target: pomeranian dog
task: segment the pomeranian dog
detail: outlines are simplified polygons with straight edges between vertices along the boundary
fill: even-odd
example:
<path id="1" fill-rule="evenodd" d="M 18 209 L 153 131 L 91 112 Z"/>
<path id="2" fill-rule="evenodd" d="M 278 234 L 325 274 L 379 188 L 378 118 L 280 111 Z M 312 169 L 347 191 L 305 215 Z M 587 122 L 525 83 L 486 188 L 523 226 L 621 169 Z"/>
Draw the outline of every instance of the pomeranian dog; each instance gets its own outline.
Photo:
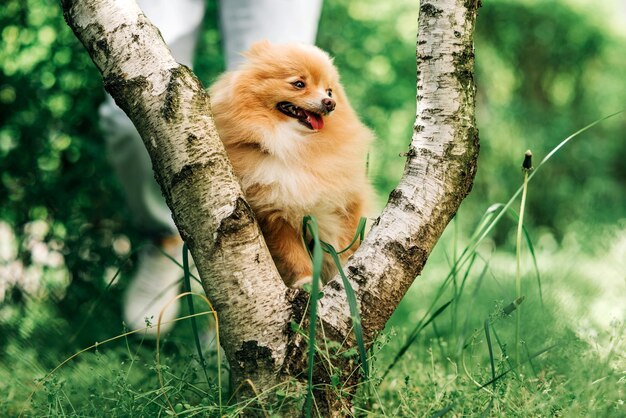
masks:
<path id="1" fill-rule="evenodd" d="M 295 44 L 272 44 L 262 41 L 253 45 L 244 55 L 248 60 L 237 69 L 223 74 L 210 89 L 211 105 L 216 126 L 248 201 L 256 216 L 270 252 L 281 276 L 288 287 L 299 287 L 311 281 L 312 265 L 306 246 L 310 245 L 311 237 L 301 235 L 303 217 L 308 214 L 315 216 L 319 225 L 320 239 L 341 250 L 351 242 L 360 219 L 369 209 L 373 193 L 366 176 L 365 157 L 374 135 L 361 123 L 348 101 L 339 80 L 338 73 L 327 53 L 314 46 Z M 322 278 L 325 283 L 337 272 L 331 258 L 326 254 Z M 343 263 L 355 251 L 356 245 L 341 255 Z"/>

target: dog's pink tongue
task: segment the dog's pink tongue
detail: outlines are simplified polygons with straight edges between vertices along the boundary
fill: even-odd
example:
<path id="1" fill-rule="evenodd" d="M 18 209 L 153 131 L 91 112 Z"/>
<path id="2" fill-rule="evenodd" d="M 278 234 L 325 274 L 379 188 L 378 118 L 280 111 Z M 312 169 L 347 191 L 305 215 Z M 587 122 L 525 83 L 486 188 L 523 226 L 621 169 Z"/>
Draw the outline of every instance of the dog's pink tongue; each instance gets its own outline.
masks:
<path id="1" fill-rule="evenodd" d="M 308 118 L 308 122 L 310 123 L 314 130 L 320 130 L 323 128 L 324 124 L 323 118 L 319 115 L 311 112 L 305 111 L 306 114 Z"/>

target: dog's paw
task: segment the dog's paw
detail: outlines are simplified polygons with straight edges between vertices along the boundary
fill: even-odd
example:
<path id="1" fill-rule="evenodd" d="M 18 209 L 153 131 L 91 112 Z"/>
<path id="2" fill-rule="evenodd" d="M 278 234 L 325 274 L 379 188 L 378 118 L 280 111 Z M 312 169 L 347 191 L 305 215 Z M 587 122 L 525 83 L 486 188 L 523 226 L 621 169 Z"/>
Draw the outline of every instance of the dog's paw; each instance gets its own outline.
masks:
<path id="1" fill-rule="evenodd" d="M 312 276 L 308 275 L 310 276 L 305 276 L 298 279 L 294 281 L 291 285 L 292 288 L 298 289 L 302 289 L 304 285 L 312 283 Z"/>

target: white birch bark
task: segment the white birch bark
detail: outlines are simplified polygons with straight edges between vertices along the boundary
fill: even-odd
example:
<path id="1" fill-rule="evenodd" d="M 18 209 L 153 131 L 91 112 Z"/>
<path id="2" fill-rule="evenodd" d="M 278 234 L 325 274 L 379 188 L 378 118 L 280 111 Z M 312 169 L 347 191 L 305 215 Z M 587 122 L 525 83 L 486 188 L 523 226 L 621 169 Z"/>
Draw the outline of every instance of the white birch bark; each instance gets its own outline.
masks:
<path id="1" fill-rule="evenodd" d="M 384 210 L 369 233 L 364 243 L 348 262 L 344 269 L 357 295 L 364 331 L 370 340 L 381 330 L 422 268 L 444 229 L 456 212 L 461 202 L 470 191 L 475 173 L 478 153 L 478 133 L 474 120 L 475 88 L 473 77 L 473 32 L 479 0 L 422 0 L 420 6 L 417 47 L 417 106 L 416 119 L 403 176 L 399 184 L 391 194 Z M 352 325 L 341 279 L 337 277 L 324 288 L 325 297 L 321 300 L 320 317 L 339 335 L 348 335 Z"/>
<path id="2" fill-rule="evenodd" d="M 300 321 L 307 296 L 285 287 L 273 264 L 251 210 L 244 198 L 213 124 L 208 95 L 189 69 L 175 62 L 158 32 L 140 11 L 133 0 L 61 0 L 66 20 L 88 51 L 103 76 L 105 87 L 137 127 L 152 158 L 155 174 L 173 214 L 174 219 L 196 262 L 206 293 L 218 311 L 223 346 L 230 363 L 235 382 L 249 377 L 260 391 L 291 377 L 303 378 L 306 343 L 290 330 L 289 321 Z M 474 120 L 473 47 L 472 38 L 478 0 L 422 0 L 420 7 L 417 52 L 417 115 L 403 178 L 363 244 L 344 268 L 357 295 L 367 342 L 371 342 L 378 331 L 382 330 L 387 320 L 420 271 L 443 230 L 470 189 L 476 169 L 478 138 Z M 351 341 L 351 323 L 344 291 L 338 277 L 327 284 L 319 311 L 328 338 Z"/>
<path id="3" fill-rule="evenodd" d="M 133 0 L 66 0 L 62 2 L 67 22 L 79 38 L 102 73 L 105 87 L 137 127 L 151 156 L 155 173 L 182 237 L 188 245 L 196 263 L 207 294 L 218 312 L 222 342 L 235 375 L 245 374 L 262 387 L 275 381 L 276 372 L 282 363 L 287 340 L 284 328 L 290 317 L 291 308 L 287 300 L 288 291 L 277 272 L 217 134 L 211 115 L 208 95 L 189 69 L 175 62 L 156 28 L 149 22 Z M 257 365 L 262 359 L 263 367 Z"/>

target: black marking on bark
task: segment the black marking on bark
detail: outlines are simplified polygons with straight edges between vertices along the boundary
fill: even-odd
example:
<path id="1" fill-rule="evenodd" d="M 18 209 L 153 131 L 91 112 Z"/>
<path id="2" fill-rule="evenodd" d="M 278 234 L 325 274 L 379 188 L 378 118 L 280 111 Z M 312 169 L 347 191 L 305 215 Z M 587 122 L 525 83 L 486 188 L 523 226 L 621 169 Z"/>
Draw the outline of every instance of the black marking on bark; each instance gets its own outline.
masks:
<path id="1" fill-rule="evenodd" d="M 454 73 L 455 77 L 461 85 L 464 91 L 471 89 L 473 94 L 474 84 L 473 70 L 474 64 L 474 53 L 472 43 L 466 43 L 464 49 L 459 53 L 454 53 L 453 56 L 455 70 Z"/>
<path id="2" fill-rule="evenodd" d="M 300 323 L 307 310 L 309 298 L 309 294 L 305 291 L 300 289 L 293 289 L 287 288 L 287 299 L 291 306 L 291 321 L 298 323 Z"/>
<path id="3" fill-rule="evenodd" d="M 396 206 L 399 205 L 400 201 L 403 200 L 404 196 L 401 190 L 397 189 L 393 189 L 389 195 L 388 202 L 388 204 Z"/>
<path id="4" fill-rule="evenodd" d="M 180 97 L 181 91 L 180 87 L 181 79 L 185 72 L 184 68 L 180 65 L 170 70 L 170 79 L 167 86 L 161 112 L 164 118 L 168 122 L 172 122 L 180 111 L 180 104 L 181 106 Z"/>
<path id="5" fill-rule="evenodd" d="M 235 206 L 232 212 L 221 220 L 216 232 L 216 239 L 214 249 L 220 248 L 221 244 L 221 240 L 223 236 L 237 235 L 239 231 L 243 230 L 244 228 L 249 227 L 253 224 L 255 218 L 252 210 L 246 201 L 242 198 L 238 197 L 235 203 Z"/>
<path id="6" fill-rule="evenodd" d="M 178 183 L 187 179 L 194 175 L 196 171 L 204 170 L 211 167 L 214 164 L 211 162 L 206 162 L 202 163 L 188 164 L 182 167 L 180 171 L 174 174 L 170 182 L 170 190 L 174 188 Z"/>
<path id="7" fill-rule="evenodd" d="M 480 0 L 466 0 L 464 5 L 470 14 L 472 14 L 476 12 L 478 8 L 482 7 L 482 1 Z"/>
<path id="8" fill-rule="evenodd" d="M 100 72 L 103 72 L 105 68 L 105 64 L 111 52 L 108 44 L 105 38 L 96 38 L 93 36 L 104 36 L 105 30 L 103 26 L 98 23 L 89 23 L 86 28 L 79 29 L 79 31 L 76 30 L 73 25 L 70 25 L 78 38 L 82 43 L 86 49 L 92 60 Z M 86 34 L 95 34 L 88 38 Z"/>
<path id="9" fill-rule="evenodd" d="M 96 41 L 95 46 L 103 53 L 105 57 L 108 57 L 109 53 L 109 48 L 106 39 L 100 39 Z"/>
<path id="10" fill-rule="evenodd" d="M 407 266 L 413 266 L 412 270 L 417 271 L 421 271 L 421 267 L 426 262 L 427 253 L 425 250 L 415 245 L 403 245 L 397 241 L 391 241 L 384 246 L 383 251 L 401 264 Z"/>
<path id="11" fill-rule="evenodd" d="M 426 3 L 420 6 L 420 14 L 422 14 L 425 16 L 434 18 L 440 16 L 443 12 L 443 10 L 438 8 L 433 5 L 429 3 Z"/>
<path id="12" fill-rule="evenodd" d="M 363 291 L 361 298 L 362 315 L 366 322 L 362 324 L 366 345 L 368 349 L 373 343 L 377 333 L 383 330 L 387 321 L 392 314 L 396 307 L 396 303 L 388 303 L 388 299 L 384 300 L 369 291 Z M 399 290 L 391 289 L 395 294 L 386 296 L 391 296 L 394 301 L 402 299 L 402 295 Z"/>
<path id="13" fill-rule="evenodd" d="M 441 158 L 437 153 L 432 150 L 428 148 L 420 148 L 418 153 L 421 159 L 434 163 L 440 162 Z"/>
<path id="14" fill-rule="evenodd" d="M 145 77 L 141 76 L 130 79 L 118 74 L 112 74 L 104 78 L 104 89 L 114 98 L 117 105 L 128 115 L 132 115 L 137 108 L 131 104 L 135 102 L 136 96 L 142 91 L 148 88 L 149 83 Z"/>
<path id="15" fill-rule="evenodd" d="M 441 108 L 432 107 L 434 108 L 427 108 L 422 110 L 422 118 L 427 119 L 427 116 L 430 115 L 436 115 L 440 114 L 445 110 Z"/>
<path id="16" fill-rule="evenodd" d="M 479 154 L 480 147 L 479 136 L 479 131 L 475 126 L 471 125 L 466 128 L 468 129 L 464 132 L 465 136 L 465 142 L 469 142 L 471 145 L 467 146 L 466 158 L 461 162 L 462 166 L 467 170 L 464 177 L 461 179 L 462 187 L 461 191 L 465 193 L 462 194 L 463 199 L 468 194 L 469 194 L 473 187 L 473 183 L 477 170 L 477 161 Z"/>
<path id="17" fill-rule="evenodd" d="M 243 375 L 249 374 L 253 375 L 260 370 L 271 370 L 274 366 L 274 361 L 272 357 L 272 350 L 264 346 L 260 346 L 256 340 L 244 342 L 239 350 L 235 352 L 234 356 L 238 367 Z"/>
<path id="18" fill-rule="evenodd" d="M 343 290 L 338 280 L 331 280 L 331 281 L 327 283 L 327 286 L 336 291 L 341 291 Z"/>
<path id="19" fill-rule="evenodd" d="M 291 314 L 289 319 L 285 324 L 283 331 L 287 338 L 287 343 L 285 359 L 280 372 L 289 375 L 299 374 L 306 366 L 306 351 L 307 345 L 303 341 L 303 337 L 297 329 L 292 328 L 292 323 L 299 324 L 299 329 L 308 329 L 308 317 L 304 317 L 307 311 L 309 296 L 308 292 L 298 289 L 287 289 L 286 298 L 290 305 L 291 309 Z"/>
<path id="20" fill-rule="evenodd" d="M 351 275 L 351 279 L 355 281 L 360 286 L 362 286 L 367 283 L 367 280 L 365 272 L 365 267 L 364 265 L 360 265 L 358 266 L 349 266 L 348 269 Z"/>
<path id="21" fill-rule="evenodd" d="M 198 141 L 198 137 L 196 135 L 192 134 L 188 134 L 187 139 L 187 144 L 189 145 L 193 145 Z"/>

